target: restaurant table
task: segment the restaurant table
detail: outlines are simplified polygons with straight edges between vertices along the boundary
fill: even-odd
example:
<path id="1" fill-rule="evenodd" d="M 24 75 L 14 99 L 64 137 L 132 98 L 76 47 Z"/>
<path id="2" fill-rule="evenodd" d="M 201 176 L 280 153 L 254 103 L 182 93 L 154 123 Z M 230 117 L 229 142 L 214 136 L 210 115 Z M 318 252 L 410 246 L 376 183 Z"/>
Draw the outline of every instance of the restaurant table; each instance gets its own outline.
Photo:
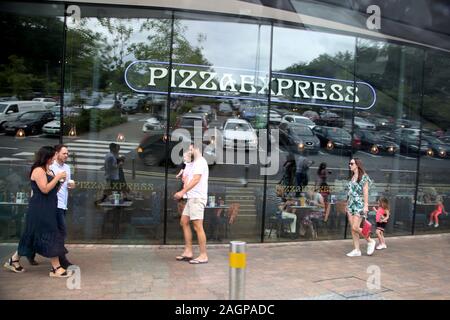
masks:
<path id="1" fill-rule="evenodd" d="M 308 214 L 313 211 L 319 210 L 321 208 L 317 206 L 307 205 L 289 205 L 288 208 L 295 209 L 293 213 L 297 216 L 296 225 L 296 234 L 299 235 L 302 219 Z"/>
<path id="2" fill-rule="evenodd" d="M 19 208 L 23 208 L 28 206 L 28 202 L 24 203 L 14 202 L 0 202 L 0 205 L 11 206 L 12 206 L 13 219 L 8 218 L 7 225 L 7 237 L 9 237 L 9 224 L 11 220 L 15 221 L 16 234 L 14 235 L 18 238 L 20 238 L 21 234 L 22 227 L 24 223 L 24 219 L 25 215 L 20 213 L 22 213 L 19 209 Z"/>
<path id="3" fill-rule="evenodd" d="M 106 201 L 99 204 L 99 206 L 107 209 L 113 209 L 111 210 L 114 214 L 113 219 L 113 238 L 117 238 L 119 234 L 120 228 L 120 222 L 122 218 L 124 211 L 125 208 L 129 208 L 133 205 L 133 201 L 125 201 L 121 203 L 117 204 L 112 203 L 114 202 L 108 201 Z"/>

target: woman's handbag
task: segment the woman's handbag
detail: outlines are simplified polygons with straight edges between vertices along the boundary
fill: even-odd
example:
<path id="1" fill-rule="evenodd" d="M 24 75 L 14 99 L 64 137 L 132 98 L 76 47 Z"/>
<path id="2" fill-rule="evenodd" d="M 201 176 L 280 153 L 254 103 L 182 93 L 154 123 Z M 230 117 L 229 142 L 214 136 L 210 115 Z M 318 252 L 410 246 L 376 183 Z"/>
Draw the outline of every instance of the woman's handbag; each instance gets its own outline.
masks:
<path id="1" fill-rule="evenodd" d="M 370 235 L 372 228 L 372 224 L 364 217 L 362 221 L 360 226 L 362 229 L 361 234 L 366 238 Z"/>

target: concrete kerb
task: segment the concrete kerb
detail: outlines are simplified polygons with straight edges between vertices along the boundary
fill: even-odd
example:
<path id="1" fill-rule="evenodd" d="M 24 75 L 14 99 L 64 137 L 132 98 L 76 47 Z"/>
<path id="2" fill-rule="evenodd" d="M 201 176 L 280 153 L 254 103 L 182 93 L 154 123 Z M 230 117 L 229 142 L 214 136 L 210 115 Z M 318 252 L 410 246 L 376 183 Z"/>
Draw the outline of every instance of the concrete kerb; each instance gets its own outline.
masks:
<path id="1" fill-rule="evenodd" d="M 139 248 L 157 251 L 158 250 L 180 250 L 184 249 L 184 245 L 133 245 L 125 244 L 121 245 L 115 244 L 66 244 L 66 247 L 71 248 L 96 249 L 98 248 L 107 249 L 134 249 Z M 286 247 L 306 247 L 318 244 L 327 244 L 343 242 L 351 242 L 351 239 L 337 239 L 335 240 L 324 240 L 310 241 L 288 242 L 264 243 L 247 243 L 247 248 L 263 248 Z M 388 237 L 389 240 L 402 239 L 415 239 L 446 238 L 450 239 L 450 233 L 443 233 L 439 234 L 417 235 L 400 236 Z M 207 249 L 229 249 L 229 243 L 225 243 L 223 244 L 208 244 Z M 0 243 L 0 246 L 4 246 L 17 247 L 18 243 Z M 194 245 L 194 249 L 198 247 L 198 245 Z"/>

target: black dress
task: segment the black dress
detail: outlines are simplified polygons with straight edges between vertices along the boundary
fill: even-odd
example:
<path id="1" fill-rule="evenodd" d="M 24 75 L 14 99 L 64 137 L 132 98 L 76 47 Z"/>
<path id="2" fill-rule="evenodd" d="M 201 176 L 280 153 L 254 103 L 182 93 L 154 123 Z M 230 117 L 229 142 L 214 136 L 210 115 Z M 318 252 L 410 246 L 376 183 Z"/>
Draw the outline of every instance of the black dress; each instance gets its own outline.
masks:
<path id="1" fill-rule="evenodd" d="M 31 186 L 33 194 L 30 200 L 26 218 L 26 225 L 25 230 L 20 240 L 18 250 L 19 255 L 28 257 L 32 256 L 36 253 L 48 258 L 58 257 L 68 253 L 64 245 L 64 236 L 58 227 L 57 210 L 57 194 L 59 187 L 59 183 L 47 194 L 42 193 L 35 181 L 31 181 Z M 48 183 L 52 180 L 53 176 L 47 175 Z"/>

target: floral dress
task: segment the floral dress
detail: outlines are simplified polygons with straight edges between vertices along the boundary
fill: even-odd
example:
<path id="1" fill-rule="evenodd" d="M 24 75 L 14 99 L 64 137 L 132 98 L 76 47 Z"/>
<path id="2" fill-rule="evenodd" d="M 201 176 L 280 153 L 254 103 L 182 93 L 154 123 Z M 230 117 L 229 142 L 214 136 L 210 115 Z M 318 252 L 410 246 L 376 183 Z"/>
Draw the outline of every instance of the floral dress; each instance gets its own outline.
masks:
<path id="1" fill-rule="evenodd" d="M 365 183 L 369 183 L 369 188 L 371 181 L 367 174 L 364 174 L 361 179 L 359 183 L 352 180 L 348 183 L 347 209 L 351 215 L 362 215 L 364 207 L 364 199 L 363 188 Z"/>

